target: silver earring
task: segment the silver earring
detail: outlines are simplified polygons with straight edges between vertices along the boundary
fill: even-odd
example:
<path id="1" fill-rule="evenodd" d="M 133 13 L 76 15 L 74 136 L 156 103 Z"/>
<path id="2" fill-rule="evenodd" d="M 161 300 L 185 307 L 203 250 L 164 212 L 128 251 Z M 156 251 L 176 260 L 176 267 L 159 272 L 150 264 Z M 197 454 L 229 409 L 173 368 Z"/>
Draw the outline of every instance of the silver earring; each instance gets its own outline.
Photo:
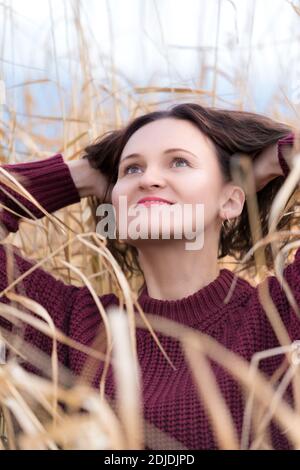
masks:
<path id="1" fill-rule="evenodd" d="M 226 215 L 226 220 L 222 222 L 222 228 L 225 228 L 225 222 L 228 222 L 229 220 Z"/>

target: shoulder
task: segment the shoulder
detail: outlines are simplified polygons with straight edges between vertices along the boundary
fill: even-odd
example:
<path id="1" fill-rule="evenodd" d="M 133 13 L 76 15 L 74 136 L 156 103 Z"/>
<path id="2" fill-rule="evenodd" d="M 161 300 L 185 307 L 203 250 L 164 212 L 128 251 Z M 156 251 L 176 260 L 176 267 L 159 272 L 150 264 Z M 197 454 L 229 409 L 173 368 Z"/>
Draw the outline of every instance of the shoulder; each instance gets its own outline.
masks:
<path id="1" fill-rule="evenodd" d="M 101 305 L 105 308 L 111 305 L 119 304 L 119 298 L 113 293 L 109 293 L 101 295 L 97 295 L 96 293 L 91 291 L 88 287 L 84 286 L 78 289 L 76 301 L 76 305 L 80 304 L 81 308 L 83 306 Z"/>
<path id="2" fill-rule="evenodd" d="M 259 306 L 259 310 L 265 306 L 270 305 L 271 300 L 278 307 L 285 309 L 287 305 L 287 298 L 281 282 L 279 280 L 274 274 L 270 274 L 260 281 L 252 280 L 247 280 L 240 276 L 235 276 L 236 278 L 237 293 L 236 294 L 237 302 L 251 311 L 256 311 Z"/>
<path id="3" fill-rule="evenodd" d="M 84 336 L 88 329 L 92 335 L 99 327 L 103 322 L 103 317 L 108 314 L 106 310 L 109 306 L 118 305 L 119 303 L 119 299 L 114 293 L 110 293 L 98 296 L 95 292 L 90 291 L 88 287 L 84 286 L 84 287 L 79 288 L 73 306 L 70 325 L 70 330 L 71 336 L 81 337 L 83 334 Z"/>
<path id="4" fill-rule="evenodd" d="M 290 273 L 294 268 L 291 264 L 284 272 L 283 281 L 274 274 L 269 275 L 264 279 L 251 287 L 250 294 L 244 305 L 245 309 L 244 314 L 244 319 L 256 338 L 257 351 L 277 347 L 284 344 L 288 344 L 298 338 L 300 333 L 300 321 L 290 302 L 295 302 L 295 308 L 297 308 L 297 290 L 300 288 L 292 282 L 293 276 L 290 280 Z"/>
<path id="5" fill-rule="evenodd" d="M 248 280 L 238 274 L 234 276 L 236 284 L 231 298 L 228 303 L 227 309 L 223 313 L 223 318 L 221 321 L 221 328 L 218 335 L 227 348 L 241 356 L 248 361 L 251 361 L 257 353 L 280 346 L 280 339 L 278 336 L 278 324 L 289 325 L 287 313 L 288 306 L 281 291 L 277 278 L 274 276 L 268 276 L 263 282 L 256 283 L 250 279 Z M 273 298 L 276 299 L 273 307 Z M 277 312 L 274 317 L 274 309 Z"/>

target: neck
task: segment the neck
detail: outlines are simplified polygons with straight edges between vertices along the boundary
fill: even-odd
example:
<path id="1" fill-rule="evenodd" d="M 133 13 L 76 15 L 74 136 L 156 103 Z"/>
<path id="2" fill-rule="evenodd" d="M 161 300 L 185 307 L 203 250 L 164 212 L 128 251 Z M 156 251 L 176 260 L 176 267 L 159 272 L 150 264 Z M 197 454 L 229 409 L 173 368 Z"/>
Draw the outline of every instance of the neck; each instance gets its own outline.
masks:
<path id="1" fill-rule="evenodd" d="M 216 237 L 206 235 L 204 239 L 204 247 L 200 250 L 186 250 L 185 245 L 186 240 L 149 240 L 138 248 L 140 265 L 143 272 L 149 296 L 155 299 L 162 300 L 178 300 L 193 294 L 213 281 L 217 278 L 220 272 L 217 258 L 218 244 Z"/>

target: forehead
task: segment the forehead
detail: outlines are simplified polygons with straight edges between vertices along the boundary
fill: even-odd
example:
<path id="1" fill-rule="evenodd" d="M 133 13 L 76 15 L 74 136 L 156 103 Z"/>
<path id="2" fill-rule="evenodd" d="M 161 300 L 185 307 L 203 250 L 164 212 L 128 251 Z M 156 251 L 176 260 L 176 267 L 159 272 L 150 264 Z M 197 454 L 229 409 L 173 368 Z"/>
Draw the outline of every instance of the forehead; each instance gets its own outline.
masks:
<path id="1" fill-rule="evenodd" d="M 183 148 L 197 154 L 204 151 L 214 152 L 214 148 L 210 139 L 197 128 L 196 125 L 188 121 L 172 118 L 164 118 L 147 124 L 136 131 L 130 138 L 123 149 L 120 160 L 121 160 L 129 154 L 134 153 L 146 154 L 148 151 L 162 153 L 165 149 L 172 148 Z"/>

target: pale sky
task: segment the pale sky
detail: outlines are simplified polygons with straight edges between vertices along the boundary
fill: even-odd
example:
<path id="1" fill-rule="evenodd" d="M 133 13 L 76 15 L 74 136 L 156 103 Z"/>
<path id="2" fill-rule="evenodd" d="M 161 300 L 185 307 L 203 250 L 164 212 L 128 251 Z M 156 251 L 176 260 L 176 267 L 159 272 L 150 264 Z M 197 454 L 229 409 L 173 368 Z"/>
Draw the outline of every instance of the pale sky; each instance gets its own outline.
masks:
<path id="1" fill-rule="evenodd" d="M 71 0 L 3 0 L 0 4 L 0 78 L 5 80 L 8 90 L 26 77 L 35 80 L 47 77 L 56 78 L 53 56 L 54 52 L 54 40 L 59 64 L 59 77 L 65 87 L 69 82 L 69 67 L 78 68 L 78 48 L 70 20 L 74 12 L 74 5 L 80 5 L 82 25 L 89 45 L 94 76 L 103 82 L 112 56 L 116 67 L 135 85 L 145 86 L 149 84 L 199 87 L 199 65 L 201 61 L 213 69 L 216 61 L 221 72 L 217 79 L 218 91 L 224 98 L 233 99 L 238 91 L 229 81 L 232 76 L 243 81 L 247 78 L 248 91 L 251 96 L 250 105 L 262 111 L 268 104 L 270 94 L 279 81 L 283 86 L 283 93 L 290 97 L 295 95 L 295 89 L 300 88 L 300 50 L 299 45 L 300 27 L 300 16 L 297 16 L 288 0 L 216 0 L 83 0 L 79 2 Z M 212 87 L 213 75 L 211 71 L 204 85 L 208 89 Z M 51 29 L 51 14 L 55 28 L 54 39 Z M 220 4 L 220 15 L 218 24 L 218 8 Z M 73 60 L 69 60 L 71 49 Z"/>

